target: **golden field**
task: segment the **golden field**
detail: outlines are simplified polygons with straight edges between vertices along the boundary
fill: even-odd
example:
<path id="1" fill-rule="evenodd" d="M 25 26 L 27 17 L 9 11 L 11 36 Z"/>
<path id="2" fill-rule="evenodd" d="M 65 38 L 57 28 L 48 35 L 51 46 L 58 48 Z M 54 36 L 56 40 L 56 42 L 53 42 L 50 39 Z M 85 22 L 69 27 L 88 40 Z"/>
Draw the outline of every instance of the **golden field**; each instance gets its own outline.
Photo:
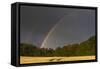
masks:
<path id="1" fill-rule="evenodd" d="M 20 64 L 24 64 L 33 63 L 37 63 L 50 62 L 60 62 L 67 61 L 71 61 L 84 60 L 95 60 L 95 56 L 81 56 L 67 57 L 30 57 L 20 56 Z"/>

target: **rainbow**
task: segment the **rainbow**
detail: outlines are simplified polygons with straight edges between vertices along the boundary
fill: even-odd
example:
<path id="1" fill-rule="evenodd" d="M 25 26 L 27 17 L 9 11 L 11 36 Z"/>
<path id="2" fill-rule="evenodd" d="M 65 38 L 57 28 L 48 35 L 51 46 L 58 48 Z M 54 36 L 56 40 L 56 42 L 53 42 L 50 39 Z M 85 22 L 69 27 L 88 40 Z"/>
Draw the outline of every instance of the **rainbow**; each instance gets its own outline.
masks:
<path id="1" fill-rule="evenodd" d="M 62 18 L 50 29 L 43 41 L 40 47 L 41 48 L 45 48 L 47 46 L 45 45 L 47 40 L 48 40 L 50 36 L 56 28 L 60 22 L 64 19 L 65 16 L 62 16 L 64 17 L 60 17 Z"/>

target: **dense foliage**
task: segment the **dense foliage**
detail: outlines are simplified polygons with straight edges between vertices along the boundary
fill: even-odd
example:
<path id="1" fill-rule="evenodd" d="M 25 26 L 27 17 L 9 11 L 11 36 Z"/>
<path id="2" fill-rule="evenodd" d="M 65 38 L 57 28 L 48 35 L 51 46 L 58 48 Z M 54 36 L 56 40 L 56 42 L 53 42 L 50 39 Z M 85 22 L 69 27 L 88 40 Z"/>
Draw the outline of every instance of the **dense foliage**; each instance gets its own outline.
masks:
<path id="1" fill-rule="evenodd" d="M 29 44 L 21 43 L 20 46 L 20 56 L 82 56 L 91 55 L 95 55 L 95 49 L 96 43 L 95 36 L 90 37 L 88 40 L 87 40 L 78 44 L 74 44 L 68 45 L 61 47 L 55 48 L 57 49 L 45 48 L 38 48 L 37 46 Z"/>

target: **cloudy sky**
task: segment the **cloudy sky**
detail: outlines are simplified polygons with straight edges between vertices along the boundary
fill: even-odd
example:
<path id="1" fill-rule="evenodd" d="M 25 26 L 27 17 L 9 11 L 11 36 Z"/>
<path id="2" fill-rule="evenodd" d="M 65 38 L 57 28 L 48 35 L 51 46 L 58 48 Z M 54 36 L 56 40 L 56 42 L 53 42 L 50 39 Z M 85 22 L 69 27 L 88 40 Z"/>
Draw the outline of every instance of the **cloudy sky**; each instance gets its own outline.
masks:
<path id="1" fill-rule="evenodd" d="M 87 9 L 82 9 L 66 8 L 61 8 L 49 7 L 48 9 L 48 7 L 26 6 L 21 6 L 21 14 L 20 31 L 20 43 L 26 43 L 35 45 L 39 47 L 55 48 L 59 46 L 61 47 L 68 44 L 79 43 L 83 41 L 88 39 L 91 36 L 95 35 L 95 10 Z"/>

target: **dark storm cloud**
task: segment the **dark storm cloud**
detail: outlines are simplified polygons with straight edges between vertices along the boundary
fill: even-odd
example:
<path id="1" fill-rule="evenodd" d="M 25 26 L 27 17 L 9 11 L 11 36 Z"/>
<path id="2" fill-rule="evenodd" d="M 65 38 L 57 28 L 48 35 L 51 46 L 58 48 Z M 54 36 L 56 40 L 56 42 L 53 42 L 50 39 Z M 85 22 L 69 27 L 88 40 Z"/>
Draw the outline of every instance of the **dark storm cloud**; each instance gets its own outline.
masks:
<path id="1" fill-rule="evenodd" d="M 67 14 L 66 11 L 61 11 L 60 9 L 54 8 L 40 7 L 32 7 L 22 6 L 21 9 L 21 29 L 20 33 L 21 37 L 21 43 L 25 42 L 23 43 L 29 43 L 33 44 L 40 45 L 44 38 L 47 34 L 50 29 L 51 27 L 52 29 L 52 27 L 56 22 L 57 21 L 64 15 Z"/>
<path id="2" fill-rule="evenodd" d="M 44 47 L 47 47 L 45 46 L 53 48 L 60 46 L 63 46 L 69 44 L 75 43 L 79 43 L 86 40 L 91 36 L 95 35 L 95 18 L 94 18 L 95 16 L 94 11 L 82 10 L 73 10 L 71 11 L 70 9 L 70 13 L 62 18 L 60 22 L 58 22 L 58 24 L 56 28 L 49 37 L 49 38 L 45 44 Z"/>
<path id="3" fill-rule="evenodd" d="M 29 43 L 34 44 L 38 46 L 40 46 L 43 41 L 47 35 L 51 28 L 53 28 L 53 26 L 57 23 L 58 23 L 57 27 L 49 38 L 47 43 L 48 47 L 52 47 L 53 48 L 63 44 L 63 45 L 66 44 L 80 42 L 87 39 L 88 38 L 93 35 L 95 35 L 95 11 L 93 10 L 83 9 L 79 9 L 63 8 L 54 8 L 50 7 L 52 8 L 44 7 L 34 7 L 26 6 L 22 6 L 21 9 L 21 30 L 20 28 L 21 43 Z"/>

